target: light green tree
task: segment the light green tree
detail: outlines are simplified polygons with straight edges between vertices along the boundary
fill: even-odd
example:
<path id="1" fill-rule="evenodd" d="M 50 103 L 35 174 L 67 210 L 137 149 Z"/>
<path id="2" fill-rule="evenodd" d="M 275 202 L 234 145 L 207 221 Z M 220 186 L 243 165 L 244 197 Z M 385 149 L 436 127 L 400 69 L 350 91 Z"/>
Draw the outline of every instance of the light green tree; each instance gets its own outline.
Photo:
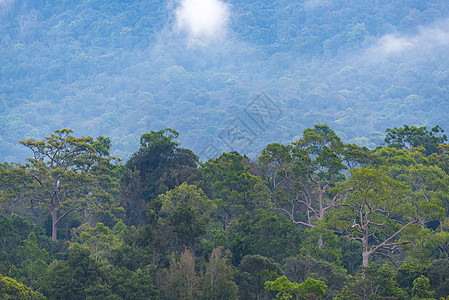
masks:
<path id="1" fill-rule="evenodd" d="M 217 205 L 209 199 L 202 189 L 198 188 L 194 185 L 189 185 L 186 183 L 182 183 L 182 184 L 173 189 L 168 191 L 165 193 L 158 196 L 158 199 L 161 203 L 161 214 L 167 216 L 174 213 L 178 209 L 181 204 L 185 204 L 193 209 L 193 210 L 199 217 L 204 218 L 209 218 L 213 212 L 217 209 Z"/>
<path id="2" fill-rule="evenodd" d="M 272 291 L 277 292 L 276 298 L 285 300 L 292 299 L 293 297 L 297 300 L 302 299 L 320 299 L 324 296 L 327 287 L 323 281 L 313 279 L 309 277 L 302 283 L 292 282 L 285 277 L 286 276 L 282 276 L 273 281 L 269 281 L 265 282 L 265 287 L 268 291 Z"/>
<path id="3" fill-rule="evenodd" d="M 0 273 L 0 299 L 20 299 L 41 300 L 46 299 L 41 293 L 33 291 L 32 289 L 21 283 L 15 280 Z"/>
<path id="4" fill-rule="evenodd" d="M 414 280 L 413 285 L 412 292 L 413 300 L 424 299 L 434 299 L 433 296 L 435 295 L 435 291 L 430 290 L 430 279 L 422 275 Z"/>
<path id="5" fill-rule="evenodd" d="M 82 243 L 83 245 L 87 245 L 91 250 L 93 256 L 96 260 L 101 261 L 106 261 L 110 255 L 112 250 L 120 247 L 123 243 L 113 231 L 102 223 L 97 223 L 95 227 L 91 227 L 88 223 L 82 225 L 78 228 L 76 230 L 72 230 L 73 241 Z M 116 226 L 120 226 L 119 222 Z M 123 222 L 120 224 L 124 226 Z"/>
<path id="6" fill-rule="evenodd" d="M 33 152 L 33 157 L 27 159 L 28 163 L 21 165 L 15 165 L 7 167 L 0 167 L 2 189 L 1 196 L 2 202 L 12 202 L 24 200 L 29 200 L 33 205 L 38 204 L 47 208 L 51 216 L 52 224 L 52 239 L 57 240 L 57 228 L 60 221 L 73 211 L 79 211 L 94 207 L 99 199 L 103 199 L 109 185 L 110 181 L 100 183 L 98 170 L 109 164 L 111 158 L 108 153 L 110 142 L 109 138 L 99 137 L 96 141 L 91 137 L 76 138 L 71 135 L 72 131 L 68 129 L 57 130 L 48 137 L 38 141 L 33 139 L 19 142 Z"/>
<path id="7" fill-rule="evenodd" d="M 368 152 L 354 145 L 345 145 L 331 128 L 325 124 L 315 124 L 314 128 L 308 128 L 304 130 L 302 138 L 290 145 L 271 144 L 266 147 L 259 158 L 263 172 L 269 183 L 269 192 L 270 198 L 276 209 L 286 214 L 293 223 L 310 228 L 314 227 L 317 222 L 323 220 L 326 213 L 333 208 L 341 204 L 341 192 L 335 188 L 336 183 L 345 179 L 341 172 L 349 167 L 370 162 Z"/>
<path id="8" fill-rule="evenodd" d="M 415 234 L 423 227 L 418 223 L 428 218 L 438 218 L 442 216 L 441 202 L 414 197 L 416 196 L 405 184 L 393 179 L 380 169 L 359 168 L 351 170 L 351 178 L 347 182 L 348 193 L 344 203 L 329 219 L 328 224 L 352 240 L 360 241 L 363 246 L 362 258 L 365 268 L 369 264 L 371 257 L 376 254 L 392 259 L 391 254 L 401 245 L 405 245 L 411 243 L 408 234 Z"/>

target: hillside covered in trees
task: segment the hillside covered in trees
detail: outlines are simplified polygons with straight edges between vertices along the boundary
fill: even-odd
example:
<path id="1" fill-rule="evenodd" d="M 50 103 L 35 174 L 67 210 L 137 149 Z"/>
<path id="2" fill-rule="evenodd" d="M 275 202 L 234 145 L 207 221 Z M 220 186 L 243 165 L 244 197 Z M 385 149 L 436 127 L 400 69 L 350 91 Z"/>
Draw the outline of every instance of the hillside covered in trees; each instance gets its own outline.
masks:
<path id="1" fill-rule="evenodd" d="M 132 1 L 0 0 L 0 299 L 406 299 L 449 299 L 449 146 L 444 129 L 449 128 L 449 53 L 449 7 L 444 0 L 343 1 L 329 0 L 274 1 L 210 0 L 138 0 Z"/>
<path id="2" fill-rule="evenodd" d="M 258 137 L 244 152 L 254 160 L 265 145 L 272 142 L 289 143 L 305 129 L 316 123 L 328 123 L 344 141 L 373 148 L 382 143 L 384 130 L 406 124 L 431 127 L 436 124 L 449 129 L 447 99 L 449 95 L 448 55 L 449 7 L 445 0 L 345 1 L 323 0 L 284 1 L 168 1 L 146 0 L 129 1 L 95 0 L 90 1 L 22 0 L 1 0 L 0 5 L 0 161 L 23 161 L 29 155 L 16 141 L 31 138 L 40 139 L 57 128 L 72 128 L 81 135 L 108 136 L 112 142 L 111 153 L 126 159 L 136 148 L 141 135 L 152 130 L 175 128 L 180 132 L 181 142 L 201 156 L 203 150 L 211 140 L 217 140 L 221 152 L 239 150 L 219 143 L 219 134 L 239 116 L 248 123 L 252 122 L 244 115 L 245 108 L 263 91 L 272 98 L 282 113 L 259 132 L 254 124 L 248 124 Z M 199 17 L 182 7 L 201 2 L 215 4 L 200 10 Z"/>
<path id="3" fill-rule="evenodd" d="M 383 146 L 373 150 L 354 144 L 346 143 L 325 123 L 305 129 L 296 142 L 267 144 L 255 160 L 235 152 L 226 152 L 201 164 L 195 152 L 180 146 L 178 132 L 172 129 L 148 132 L 141 136 L 139 148 L 125 161 L 110 155 L 111 141 L 108 137 L 80 137 L 67 129 L 57 130 L 41 140 L 29 139 L 19 142 L 29 153 L 26 163 L 3 162 L 0 166 L 0 296 L 4 299 L 326 299 L 443 299 L 449 295 L 449 148 L 443 128 L 436 126 L 432 128 L 405 126 L 386 130 Z"/>

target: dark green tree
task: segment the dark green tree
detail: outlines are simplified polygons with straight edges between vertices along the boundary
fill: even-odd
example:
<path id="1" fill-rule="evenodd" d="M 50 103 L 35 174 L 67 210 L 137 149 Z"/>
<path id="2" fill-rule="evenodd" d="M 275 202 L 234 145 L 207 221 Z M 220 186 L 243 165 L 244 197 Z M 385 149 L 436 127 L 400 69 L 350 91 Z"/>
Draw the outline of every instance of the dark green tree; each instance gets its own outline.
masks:
<path id="1" fill-rule="evenodd" d="M 21 273 L 26 279 L 25 283 L 27 283 L 31 288 L 35 288 L 37 279 L 45 272 L 48 267 L 47 262 L 49 260 L 49 256 L 47 250 L 40 248 L 35 234 L 31 232 L 28 237 L 28 239 L 24 241 L 24 246 L 19 246 L 19 251 L 23 260 L 21 266 Z"/>
<path id="2" fill-rule="evenodd" d="M 224 244 L 232 253 L 232 264 L 237 267 L 244 256 L 257 254 L 271 258 L 278 262 L 299 252 L 304 241 L 303 232 L 283 215 L 278 215 L 271 211 L 259 209 L 255 213 L 253 217 L 249 212 L 241 216 L 232 222 L 224 236 Z"/>
<path id="3" fill-rule="evenodd" d="M 411 147 L 419 147 L 421 146 L 425 148 L 425 155 L 428 156 L 434 153 L 438 153 L 438 148 L 439 144 L 443 144 L 447 141 L 447 137 L 444 133 L 444 131 L 441 127 L 437 125 L 428 131 L 426 127 L 420 127 L 404 125 L 405 126 L 397 128 L 395 126 L 393 129 L 387 128 L 386 130 L 387 134 L 384 140 L 387 145 L 394 148 L 399 149 L 407 149 Z"/>
<path id="4" fill-rule="evenodd" d="M 305 240 L 302 244 L 302 253 L 306 253 L 318 260 L 324 260 L 328 262 L 333 263 L 337 266 L 341 266 L 342 251 L 339 247 L 338 242 L 339 238 L 333 231 L 326 228 L 326 224 L 323 222 L 317 222 L 314 227 L 304 230 Z"/>
<path id="5" fill-rule="evenodd" d="M 2 215 L 0 217 L 0 261 L 9 265 L 9 264 L 20 265 L 21 259 L 19 251 L 19 247 L 23 245 L 23 241 L 26 240 L 31 231 L 34 230 L 34 226 L 29 222 L 25 219 L 16 215 L 9 217 Z"/>
<path id="6" fill-rule="evenodd" d="M 109 289 L 105 283 L 105 275 L 101 269 L 100 263 L 91 256 L 91 252 L 88 247 L 74 243 L 70 248 L 69 257 L 67 261 L 63 261 L 57 260 L 53 261 L 48 270 L 40 277 L 40 287 L 44 294 L 53 299 L 87 299 L 89 296 L 97 299 L 106 299 L 111 294 Z M 101 298 L 97 298 L 100 294 Z"/>
<path id="7" fill-rule="evenodd" d="M 449 261 L 446 259 L 439 259 L 441 260 L 436 260 L 431 263 L 429 267 L 428 275 L 427 276 L 430 280 L 431 289 L 435 292 L 435 298 L 446 297 L 449 293 Z"/>
<path id="8" fill-rule="evenodd" d="M 318 260 L 308 255 L 298 255 L 298 256 L 285 259 L 284 270 L 285 277 L 294 282 L 302 282 L 306 281 L 308 277 L 323 281 L 327 286 L 325 299 L 332 299 L 336 294 L 340 292 L 347 279 L 346 270 L 337 267 L 333 264 L 325 261 Z"/>
<path id="9" fill-rule="evenodd" d="M 158 299 L 159 293 L 155 286 L 152 274 L 154 271 L 152 267 L 148 266 L 142 269 L 138 269 L 134 272 L 122 267 L 122 268 L 107 266 L 104 270 L 107 282 L 110 287 L 112 295 L 118 299 Z"/>
<path id="10" fill-rule="evenodd" d="M 354 277 L 347 281 L 341 292 L 333 299 L 340 300 L 377 299 L 394 299 L 401 300 L 410 299 L 406 292 L 400 288 L 394 279 L 394 272 L 390 267 L 371 264 L 363 269 L 358 271 Z"/>
<path id="11" fill-rule="evenodd" d="M 396 280 L 400 287 L 410 295 L 410 298 L 412 295 L 412 289 L 414 284 L 414 280 L 422 276 L 427 276 L 429 265 L 411 261 L 413 262 L 403 263 L 397 270 L 396 275 Z"/>
<path id="12" fill-rule="evenodd" d="M 164 221 L 166 221 L 162 230 L 168 230 L 165 234 L 165 238 L 169 247 L 176 251 L 180 252 L 184 248 L 198 248 L 199 239 L 206 231 L 206 227 L 210 219 L 199 216 L 191 205 L 183 203 Z"/>
<path id="13" fill-rule="evenodd" d="M 137 230 L 133 226 L 126 229 L 123 234 L 123 243 L 120 244 L 118 248 L 111 249 L 111 253 L 108 259 L 114 266 L 127 269 L 131 271 L 135 271 L 140 268 L 143 268 L 148 265 L 157 262 L 155 257 L 164 256 L 166 253 L 166 243 L 158 244 L 158 240 L 155 239 L 155 235 L 158 238 L 157 231 L 152 229 L 150 225 L 140 226 Z"/>
<path id="14" fill-rule="evenodd" d="M 282 270 L 279 264 L 275 263 L 273 259 L 258 255 L 247 255 L 242 260 L 238 268 L 239 272 L 236 276 L 236 282 L 239 287 L 239 295 L 240 299 L 267 299 L 269 295 L 267 293 L 264 288 L 265 281 L 274 280 L 282 274 Z"/>
<path id="15" fill-rule="evenodd" d="M 224 214 L 224 228 L 227 229 L 234 215 L 238 212 L 244 212 L 249 209 L 253 209 L 258 206 L 268 205 L 267 198 L 264 193 L 263 186 L 260 177 L 251 175 L 249 167 L 245 166 L 244 161 L 244 157 L 237 153 L 223 153 L 219 158 L 213 159 L 203 164 L 200 168 L 201 177 L 199 185 L 210 198 L 217 203 L 218 209 Z"/>
<path id="16" fill-rule="evenodd" d="M 342 262 L 342 266 L 346 269 L 349 274 L 354 275 L 357 270 L 362 264 L 362 249 L 363 247 L 361 242 L 352 240 L 352 241 L 343 236 L 339 236 L 338 247 L 340 249 L 342 256 L 341 258 Z"/>
<path id="17" fill-rule="evenodd" d="M 185 149 L 179 148 L 179 144 L 176 140 L 179 136 L 178 132 L 171 129 L 160 130 L 160 131 L 143 134 L 140 140 L 140 149 L 130 157 L 126 164 L 121 184 L 123 203 L 125 210 L 127 223 L 133 225 L 140 225 L 148 223 L 147 213 L 150 209 L 157 213 L 160 208 L 160 204 L 154 202 L 158 195 L 166 192 L 187 181 L 193 180 L 197 168 L 198 158 L 192 151 Z"/>

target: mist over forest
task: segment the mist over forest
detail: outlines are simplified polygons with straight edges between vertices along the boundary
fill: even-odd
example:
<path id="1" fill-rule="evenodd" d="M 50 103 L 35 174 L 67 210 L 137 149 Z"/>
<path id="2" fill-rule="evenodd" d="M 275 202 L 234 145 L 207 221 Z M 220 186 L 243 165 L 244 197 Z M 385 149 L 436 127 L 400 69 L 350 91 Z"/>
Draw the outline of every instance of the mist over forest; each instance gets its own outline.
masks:
<path id="1" fill-rule="evenodd" d="M 382 143 L 386 128 L 408 125 L 449 128 L 447 115 L 449 90 L 449 7 L 444 0 L 422 1 L 334 1 L 330 0 L 288 1 L 128 1 L 95 0 L 91 1 L 0 0 L 0 161 L 23 161 L 30 153 L 17 142 L 31 138 L 39 139 L 56 129 L 71 128 L 79 135 L 104 136 L 112 139 L 112 153 L 125 159 L 138 148 L 139 138 L 144 133 L 169 127 L 179 131 L 181 144 L 208 160 L 203 151 L 212 143 L 218 152 L 238 150 L 254 158 L 265 145 L 272 142 L 287 143 L 300 136 L 303 129 L 318 123 L 328 123 L 344 141 L 374 148 Z M 260 128 L 244 111 L 261 92 L 270 97 L 280 113 Z M 237 121 L 243 121 L 252 133 L 251 141 L 223 142 L 222 133 Z"/>

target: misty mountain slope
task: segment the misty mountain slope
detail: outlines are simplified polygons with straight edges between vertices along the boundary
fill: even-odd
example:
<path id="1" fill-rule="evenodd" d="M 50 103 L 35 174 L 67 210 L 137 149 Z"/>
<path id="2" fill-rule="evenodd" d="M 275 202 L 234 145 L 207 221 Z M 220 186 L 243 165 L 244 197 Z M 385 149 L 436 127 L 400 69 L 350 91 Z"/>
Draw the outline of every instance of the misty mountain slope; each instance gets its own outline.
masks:
<path id="1" fill-rule="evenodd" d="M 64 127 L 74 129 L 76 135 L 108 136 L 112 139 L 114 154 L 125 158 L 136 149 L 141 133 L 169 127 L 179 131 L 182 145 L 192 149 L 204 159 L 220 151 L 238 150 L 254 156 L 269 142 L 289 142 L 315 123 L 327 123 L 346 140 L 371 147 L 381 144 L 386 127 L 409 125 L 431 126 L 438 124 L 448 130 L 449 62 L 449 8 L 444 1 L 306 1 L 234 1 L 226 3 L 210 0 L 198 1 L 204 5 L 195 8 L 195 1 L 186 0 L 181 3 L 169 1 L 85 1 L 80 3 L 67 1 L 26 1 L 0 0 L 0 161 L 18 161 L 29 155 L 17 142 L 27 138 L 40 138 L 52 131 Z M 248 114 L 247 105 L 262 104 L 256 97 L 262 91 L 270 96 L 275 109 L 262 125 Z M 229 131 L 237 128 L 247 130 L 240 137 L 231 137 Z"/>

